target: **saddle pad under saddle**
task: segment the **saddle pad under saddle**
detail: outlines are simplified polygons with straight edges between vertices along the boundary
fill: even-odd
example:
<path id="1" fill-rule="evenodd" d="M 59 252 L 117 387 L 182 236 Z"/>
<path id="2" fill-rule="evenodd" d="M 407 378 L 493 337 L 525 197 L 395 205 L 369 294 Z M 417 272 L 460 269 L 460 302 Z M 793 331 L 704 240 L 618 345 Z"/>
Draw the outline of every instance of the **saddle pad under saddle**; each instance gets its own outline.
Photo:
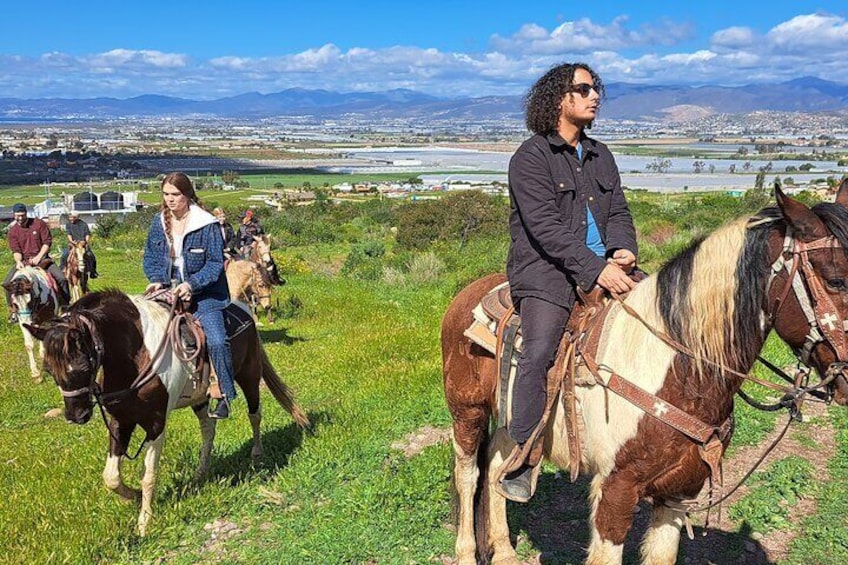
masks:
<path id="1" fill-rule="evenodd" d="M 475 307 L 472 312 L 473 316 L 472 324 L 464 332 L 465 336 L 494 355 L 496 355 L 497 341 L 496 333 L 500 317 L 505 314 L 509 306 L 502 303 L 509 298 L 508 289 L 510 283 L 504 282 L 491 290 Z M 519 324 L 515 339 L 513 355 L 513 363 L 517 363 L 517 357 L 521 350 L 520 318 L 514 312 L 512 316 L 516 318 L 515 322 Z"/>
<path id="2" fill-rule="evenodd" d="M 241 307 L 234 303 L 230 303 L 224 310 L 224 322 L 228 338 L 233 338 L 241 333 L 250 327 L 254 325 L 254 321 L 250 313 L 246 311 Z"/>
<path id="3" fill-rule="evenodd" d="M 464 335 L 473 342 L 498 357 L 497 350 L 497 331 L 500 320 L 507 312 L 511 304 L 503 304 L 509 300 L 509 283 L 505 282 L 491 290 L 472 311 L 473 317 L 472 324 L 464 331 Z M 497 368 L 498 372 L 496 398 L 498 426 L 506 426 L 511 418 L 512 392 L 522 341 L 519 316 L 513 312 L 504 333 L 504 343 L 501 344 L 502 350 L 501 366 Z"/>

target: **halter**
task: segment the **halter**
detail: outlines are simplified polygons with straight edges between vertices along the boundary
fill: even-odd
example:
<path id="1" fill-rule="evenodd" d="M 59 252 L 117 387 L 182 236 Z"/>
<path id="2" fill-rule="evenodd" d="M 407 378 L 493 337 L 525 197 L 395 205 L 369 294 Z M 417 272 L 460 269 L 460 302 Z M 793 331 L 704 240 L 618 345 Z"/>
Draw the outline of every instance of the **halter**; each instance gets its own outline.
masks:
<path id="1" fill-rule="evenodd" d="M 790 289 L 794 292 L 795 297 L 808 323 L 809 331 L 802 346 L 794 349 L 795 355 L 802 364 L 809 366 L 811 354 L 816 345 L 823 342 L 828 344 L 836 354 L 838 360 L 848 360 L 848 343 L 845 332 L 848 331 L 848 320 L 843 320 L 840 328 L 838 310 L 827 293 L 820 278 L 815 272 L 809 259 L 809 251 L 843 248 L 838 240 L 832 235 L 825 236 L 809 242 L 804 242 L 794 237 L 792 228 L 787 226 L 783 249 L 771 267 L 771 272 L 766 287 L 766 296 L 768 300 L 775 278 L 785 269 L 788 274 L 787 282 L 774 302 L 769 317 L 772 325 L 783 306 Z"/>
<path id="2" fill-rule="evenodd" d="M 103 342 L 90 319 L 81 314 L 76 314 L 77 318 L 81 321 L 91 335 L 94 346 L 93 355 L 90 349 L 88 353 L 90 366 L 93 368 L 88 386 L 70 391 L 66 391 L 60 387 L 60 393 L 65 398 L 73 398 L 84 395 L 94 395 L 96 399 L 103 393 L 96 381 L 96 377 L 102 364 L 102 360 L 104 348 Z M 62 317 L 67 321 L 71 315 L 70 314 L 66 314 Z"/>

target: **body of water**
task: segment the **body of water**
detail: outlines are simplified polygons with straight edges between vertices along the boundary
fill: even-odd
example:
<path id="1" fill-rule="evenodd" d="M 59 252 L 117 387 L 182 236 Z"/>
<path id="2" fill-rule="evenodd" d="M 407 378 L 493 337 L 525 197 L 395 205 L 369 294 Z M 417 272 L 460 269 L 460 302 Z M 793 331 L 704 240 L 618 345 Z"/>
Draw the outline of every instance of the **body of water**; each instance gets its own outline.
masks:
<path id="1" fill-rule="evenodd" d="M 444 174 L 429 175 L 424 181 L 436 183 L 447 181 L 506 182 L 511 153 L 489 152 L 449 148 L 430 147 L 426 148 L 385 148 L 365 149 L 353 148 L 344 153 L 361 165 L 323 167 L 328 171 L 348 173 L 365 173 L 369 172 L 409 174 L 438 171 Z M 755 173 L 769 162 L 765 161 L 731 159 L 696 159 L 706 165 L 701 173 L 694 173 L 694 158 L 670 158 L 671 167 L 662 174 L 648 172 L 647 166 L 655 161 L 655 157 L 616 155 L 616 161 L 622 176 L 623 185 L 634 188 L 662 191 L 703 190 L 725 190 L 746 189 L 753 186 Z M 772 183 L 775 178 L 792 177 L 796 183 L 804 183 L 831 175 L 848 174 L 848 167 L 838 167 L 836 161 L 787 160 L 773 162 L 765 183 Z M 808 163 L 815 167 L 808 172 L 786 172 L 786 167 L 798 167 Z M 408 167 L 389 164 L 399 160 L 414 160 L 421 163 Z M 730 165 L 735 165 L 736 173 L 729 173 Z M 746 162 L 750 163 L 750 169 L 745 170 Z M 496 174 L 480 174 L 485 171 Z"/>

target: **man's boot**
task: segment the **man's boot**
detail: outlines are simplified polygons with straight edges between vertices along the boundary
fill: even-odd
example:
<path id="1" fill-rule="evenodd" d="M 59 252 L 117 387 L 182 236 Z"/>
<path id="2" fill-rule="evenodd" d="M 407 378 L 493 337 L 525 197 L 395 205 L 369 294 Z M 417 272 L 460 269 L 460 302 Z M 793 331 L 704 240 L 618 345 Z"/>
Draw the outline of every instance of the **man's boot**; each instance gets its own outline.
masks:
<path id="1" fill-rule="evenodd" d="M 495 489 L 503 496 L 509 500 L 524 503 L 528 502 L 534 493 L 543 451 L 543 438 L 536 438 L 535 443 L 528 449 L 526 443 L 518 444 L 506 459 L 500 471 L 502 478 L 495 483 Z"/>

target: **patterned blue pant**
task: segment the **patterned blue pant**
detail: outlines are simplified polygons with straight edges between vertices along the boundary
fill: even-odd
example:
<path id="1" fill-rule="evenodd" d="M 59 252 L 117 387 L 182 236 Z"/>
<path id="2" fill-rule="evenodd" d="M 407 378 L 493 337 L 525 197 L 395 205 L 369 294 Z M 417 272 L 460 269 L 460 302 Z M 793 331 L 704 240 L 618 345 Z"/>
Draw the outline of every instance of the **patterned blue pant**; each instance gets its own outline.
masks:
<path id="1" fill-rule="evenodd" d="M 224 323 L 223 310 L 213 310 L 197 316 L 206 335 L 207 345 L 210 359 L 217 375 L 219 386 L 223 395 L 228 399 L 232 400 L 237 396 L 234 381 L 232 357 L 229 342 Z"/>

